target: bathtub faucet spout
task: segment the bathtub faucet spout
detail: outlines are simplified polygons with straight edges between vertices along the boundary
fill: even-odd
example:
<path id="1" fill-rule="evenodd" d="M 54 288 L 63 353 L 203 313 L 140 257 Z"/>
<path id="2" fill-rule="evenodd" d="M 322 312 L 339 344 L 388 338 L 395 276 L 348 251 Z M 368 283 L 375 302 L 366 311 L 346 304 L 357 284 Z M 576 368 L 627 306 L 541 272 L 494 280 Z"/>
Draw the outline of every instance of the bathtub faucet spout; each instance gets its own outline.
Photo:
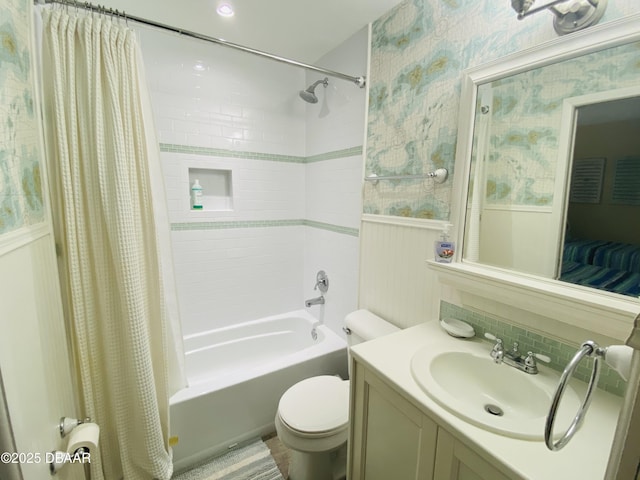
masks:
<path id="1" fill-rule="evenodd" d="M 321 295 L 321 296 L 307 300 L 305 302 L 306 307 L 310 307 L 313 305 L 321 305 L 325 303 L 325 299 L 323 295 Z"/>

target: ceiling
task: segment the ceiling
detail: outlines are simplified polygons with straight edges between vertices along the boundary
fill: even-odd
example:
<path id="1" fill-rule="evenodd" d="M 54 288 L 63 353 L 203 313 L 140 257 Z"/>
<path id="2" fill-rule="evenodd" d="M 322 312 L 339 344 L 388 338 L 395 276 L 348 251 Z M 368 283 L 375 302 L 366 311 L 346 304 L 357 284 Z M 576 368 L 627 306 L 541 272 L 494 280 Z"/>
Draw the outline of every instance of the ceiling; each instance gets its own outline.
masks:
<path id="1" fill-rule="evenodd" d="M 157 22 L 192 31 L 306 63 L 313 63 L 365 26 L 387 12 L 402 0 L 205 0 L 135 0 L 101 0 L 100 5 Z M 223 1 L 233 6 L 235 13 L 234 17 L 224 18 L 216 14 L 216 9 Z"/>

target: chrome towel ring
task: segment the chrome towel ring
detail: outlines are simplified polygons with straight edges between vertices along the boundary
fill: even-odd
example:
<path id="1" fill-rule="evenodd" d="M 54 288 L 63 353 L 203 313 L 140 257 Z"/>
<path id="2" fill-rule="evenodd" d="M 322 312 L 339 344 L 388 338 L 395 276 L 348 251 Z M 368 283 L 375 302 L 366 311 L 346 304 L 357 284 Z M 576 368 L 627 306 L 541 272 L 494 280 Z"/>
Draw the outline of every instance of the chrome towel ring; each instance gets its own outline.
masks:
<path id="1" fill-rule="evenodd" d="M 557 451 L 561 449 L 567 444 L 577 431 L 581 425 L 591 402 L 593 394 L 596 388 L 600 371 L 600 361 L 605 355 L 606 350 L 601 348 L 594 341 L 586 341 L 581 346 L 572 359 L 567 365 L 562 374 L 547 417 L 545 427 L 545 443 L 549 450 L 553 451 Z M 556 442 L 553 441 L 553 427 L 560 402 L 567 385 L 577 366 L 584 357 L 590 357 L 594 357 L 593 369 L 591 375 L 586 394 L 580 407 L 570 426 L 561 438 Z"/>

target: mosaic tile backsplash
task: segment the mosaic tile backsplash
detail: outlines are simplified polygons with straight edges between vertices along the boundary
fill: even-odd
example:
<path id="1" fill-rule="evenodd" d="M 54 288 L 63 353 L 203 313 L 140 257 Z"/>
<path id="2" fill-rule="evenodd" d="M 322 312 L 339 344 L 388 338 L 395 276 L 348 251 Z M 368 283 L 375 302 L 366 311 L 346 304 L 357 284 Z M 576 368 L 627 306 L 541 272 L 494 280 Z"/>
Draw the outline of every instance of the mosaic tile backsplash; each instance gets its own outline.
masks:
<path id="1" fill-rule="evenodd" d="M 571 346 L 515 326 L 481 313 L 468 310 L 458 306 L 442 301 L 440 305 L 440 318 L 454 318 L 465 321 L 473 326 L 477 337 L 484 338 L 484 334 L 488 332 L 502 339 L 506 347 L 518 341 L 520 351 L 531 351 L 548 355 L 551 359 L 550 367 L 557 371 L 562 372 L 577 350 L 577 346 Z M 618 396 L 624 396 L 626 383 L 616 372 L 603 363 L 598 384 L 599 388 Z M 575 378 L 588 382 L 591 374 L 592 360 L 588 358 L 578 366 L 575 373 Z"/>

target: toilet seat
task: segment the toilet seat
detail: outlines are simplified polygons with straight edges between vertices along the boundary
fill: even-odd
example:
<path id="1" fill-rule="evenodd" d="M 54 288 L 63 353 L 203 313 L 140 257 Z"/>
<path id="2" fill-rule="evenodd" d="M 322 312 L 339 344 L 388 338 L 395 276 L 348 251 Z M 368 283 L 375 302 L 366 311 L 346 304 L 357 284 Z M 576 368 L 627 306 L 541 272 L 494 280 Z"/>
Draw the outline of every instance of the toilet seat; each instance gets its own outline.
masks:
<path id="1" fill-rule="evenodd" d="M 305 379 L 294 385 L 285 392 L 279 401 L 278 415 L 284 424 L 299 435 L 306 437 L 329 436 L 348 428 L 349 382 L 334 376 L 324 375 Z"/>

